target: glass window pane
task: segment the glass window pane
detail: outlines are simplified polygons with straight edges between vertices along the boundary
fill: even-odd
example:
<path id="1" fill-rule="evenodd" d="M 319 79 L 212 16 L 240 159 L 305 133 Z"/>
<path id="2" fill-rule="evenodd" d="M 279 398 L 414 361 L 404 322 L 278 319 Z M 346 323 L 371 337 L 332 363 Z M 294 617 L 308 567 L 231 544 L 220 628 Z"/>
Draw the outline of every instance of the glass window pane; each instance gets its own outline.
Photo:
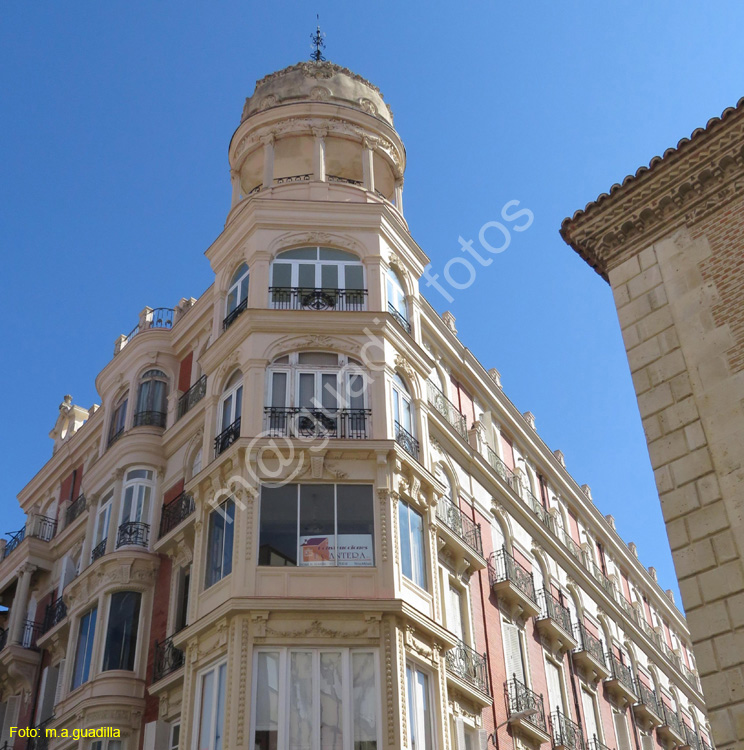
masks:
<path id="1" fill-rule="evenodd" d="M 339 279 L 339 267 L 334 264 L 321 264 L 321 287 L 325 289 L 338 289 L 339 287 L 338 283 Z"/>
<path id="2" fill-rule="evenodd" d="M 431 719 L 429 703 L 428 686 L 428 677 L 422 672 L 416 669 L 416 689 L 417 711 L 417 723 L 421 748 L 428 748 L 432 747 L 431 740 Z"/>
<path id="3" fill-rule="evenodd" d="M 316 264 L 311 264 L 301 263 L 298 268 L 298 287 L 313 289 L 316 287 Z"/>
<path id="4" fill-rule="evenodd" d="M 342 654 L 338 652 L 320 653 L 320 750 L 344 750 L 343 737 L 343 699 Z"/>
<path id="5" fill-rule="evenodd" d="M 280 263 L 278 262 L 273 264 L 272 277 L 272 286 L 277 287 L 291 287 L 291 272 L 292 266 L 288 263 Z"/>
<path id="6" fill-rule="evenodd" d="M 255 727 L 254 740 L 255 750 L 276 750 L 278 745 L 278 738 L 280 674 L 280 656 L 278 652 L 258 652 L 256 656 L 257 663 Z"/>
<path id="7" fill-rule="evenodd" d="M 243 389 L 242 385 L 236 389 L 235 394 L 235 402 L 234 411 L 232 417 L 233 422 L 238 419 L 241 415 L 242 409 L 242 397 Z"/>
<path id="8" fill-rule="evenodd" d="M 336 374 L 322 374 L 322 378 L 321 403 L 323 408 L 329 410 L 334 410 L 338 408 L 338 386 Z"/>
<path id="9" fill-rule="evenodd" d="M 232 406 L 233 398 L 232 394 L 223 400 L 222 407 L 222 418 L 221 422 L 220 431 L 224 430 L 231 424 Z"/>
<path id="10" fill-rule="evenodd" d="M 97 608 L 94 608 L 81 618 L 79 628 L 73 675 L 72 690 L 86 682 L 89 678 L 93 644 L 97 617 Z"/>
<path id="11" fill-rule="evenodd" d="M 347 398 L 349 409 L 365 409 L 365 394 L 366 386 L 365 377 L 360 374 L 350 374 L 348 380 L 348 389 Z"/>
<path id="12" fill-rule="evenodd" d="M 314 246 L 309 248 L 298 248 L 282 252 L 277 256 L 283 259 L 317 259 L 318 255 L 318 249 Z"/>
<path id="13" fill-rule="evenodd" d="M 123 670 L 133 671 L 136 651 L 141 598 L 141 593 L 125 591 L 112 594 L 110 606 L 102 671 Z"/>
<path id="14" fill-rule="evenodd" d="M 291 652 L 290 657 L 290 679 L 289 732 L 289 747 L 293 750 L 313 750 L 313 717 L 314 709 L 313 705 L 312 652 Z"/>
<path id="15" fill-rule="evenodd" d="M 409 579 L 413 579 L 413 571 L 411 561 L 411 543 L 409 517 L 409 506 L 403 502 L 399 502 L 398 506 L 399 510 L 399 533 L 401 564 L 401 570 L 403 575 Z"/>
<path id="16" fill-rule="evenodd" d="M 284 566 L 297 566 L 297 537 L 298 487 L 295 483 L 278 487 L 261 487 L 259 556 L 259 565 Z"/>
<path id="17" fill-rule="evenodd" d="M 335 502 L 333 485 L 300 485 L 300 527 L 299 531 L 300 565 L 335 565 Z"/>
<path id="18" fill-rule="evenodd" d="M 122 521 L 125 522 L 132 520 L 132 514 L 134 490 L 134 486 L 130 485 L 124 489 L 124 496 L 122 510 Z"/>
<path id="19" fill-rule="evenodd" d="M 202 689 L 200 715 L 199 748 L 205 750 L 211 750 L 211 736 L 214 723 L 214 688 L 215 676 L 214 669 L 202 676 Z"/>
<path id="20" fill-rule="evenodd" d="M 373 488 L 369 485 L 337 485 L 337 529 L 336 558 L 338 566 L 374 566 L 374 545 Z"/>
<path id="21" fill-rule="evenodd" d="M 363 265 L 347 265 L 344 267 L 345 271 L 345 280 L 344 287 L 347 289 L 359 290 L 364 288 L 364 282 Z"/>
<path id="22" fill-rule="evenodd" d="M 238 302 L 237 295 L 237 290 L 238 289 L 234 288 L 229 291 L 227 298 L 227 305 L 226 310 L 227 314 L 233 312 L 237 306 Z"/>
<path id="23" fill-rule="evenodd" d="M 377 750 L 377 691 L 376 686 L 374 654 L 357 652 L 352 654 L 352 714 L 354 750 Z"/>
<path id="24" fill-rule="evenodd" d="M 226 685 L 226 678 L 227 664 L 222 664 L 218 669 L 217 699 L 215 723 L 214 734 L 214 750 L 223 750 L 224 719 L 225 711 Z"/>
<path id="25" fill-rule="evenodd" d="M 408 723 L 410 739 L 410 744 L 411 750 L 418 748 L 418 734 L 416 724 L 416 703 L 415 684 L 414 671 L 408 664 L 406 667 L 406 679 L 408 706 Z"/>
<path id="26" fill-rule="evenodd" d="M 359 260 L 357 256 L 350 252 L 333 248 L 319 248 L 319 256 L 321 260 L 332 260 L 352 262 L 358 262 Z"/>
<path id="27" fill-rule="evenodd" d="M 315 404 L 315 375 L 311 373 L 301 373 L 299 377 L 299 406 L 302 408 L 313 408 Z"/>
<path id="28" fill-rule="evenodd" d="M 412 509 L 409 509 L 410 514 L 411 536 L 411 550 L 414 582 L 422 588 L 426 588 L 425 556 L 424 555 L 424 535 L 423 516 Z"/>
<path id="29" fill-rule="evenodd" d="M 229 499 L 224 506 L 225 522 L 225 527 L 222 560 L 222 577 L 229 575 L 232 569 L 232 558 L 233 552 L 235 505 L 233 501 Z"/>
<path id="30" fill-rule="evenodd" d="M 285 407 L 287 404 L 286 394 L 287 384 L 287 373 L 283 372 L 276 372 L 272 374 L 272 391 L 271 406 L 278 407 Z"/>

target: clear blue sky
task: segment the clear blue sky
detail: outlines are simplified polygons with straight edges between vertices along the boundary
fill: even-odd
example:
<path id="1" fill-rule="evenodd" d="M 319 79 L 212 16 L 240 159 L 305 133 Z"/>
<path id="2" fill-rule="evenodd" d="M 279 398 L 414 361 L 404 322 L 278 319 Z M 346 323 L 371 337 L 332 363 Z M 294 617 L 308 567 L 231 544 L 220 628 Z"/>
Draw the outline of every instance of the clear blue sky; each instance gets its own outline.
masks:
<path id="1" fill-rule="evenodd" d="M 0 281 L 4 308 L 2 386 L 6 426 L 0 437 L 0 531 L 15 529 L 23 522 L 13 497 L 51 455 L 50 431 L 65 392 L 85 407 L 98 400 L 93 379 L 112 355 L 115 337 L 132 329 L 142 306 L 172 306 L 183 296 L 199 296 L 212 280 L 203 252 L 221 231 L 230 202 L 227 145 L 256 78 L 308 57 L 316 10 L 327 35 L 327 57 L 369 78 L 383 90 L 408 151 L 404 208 L 413 234 L 439 271 L 458 250 L 458 236 L 470 239 L 513 198 L 534 211 L 535 222 L 450 305 L 429 289 L 429 298 L 438 310 L 452 309 L 461 338 L 486 366 L 500 369 L 506 392 L 520 409 L 536 413 L 539 432 L 551 448 L 561 448 L 577 481 L 590 484 L 600 510 L 613 513 L 622 536 L 637 542 L 642 562 L 657 566 L 662 586 L 677 588 L 610 289 L 558 237 L 561 220 L 744 95 L 742 34 L 744 7 L 740 2 L 694 3 L 484 3 L 380 2 L 364 5 L 336 2 L 79 2 L 5 0 L 0 6 L 0 244 L 5 269 Z"/>

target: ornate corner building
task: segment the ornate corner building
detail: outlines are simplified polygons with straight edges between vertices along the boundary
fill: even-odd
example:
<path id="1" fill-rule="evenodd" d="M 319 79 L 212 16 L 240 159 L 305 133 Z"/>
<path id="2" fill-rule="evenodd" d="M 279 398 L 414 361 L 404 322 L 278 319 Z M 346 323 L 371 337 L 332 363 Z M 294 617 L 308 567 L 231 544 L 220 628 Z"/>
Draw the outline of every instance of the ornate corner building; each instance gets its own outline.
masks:
<path id="1" fill-rule="evenodd" d="M 173 309 L 144 309 L 133 332 L 116 340 L 113 358 L 96 378 L 102 406 L 85 410 L 66 398 L 53 431 L 54 454 L 18 496 L 28 523 L 0 549 L 0 591 L 5 607 L 0 656 L 0 747 L 100 750 L 427 750 L 524 749 L 594 750 L 709 749 L 712 745 L 685 619 L 648 570 L 567 471 L 560 451 L 553 452 L 539 439 L 532 415 L 519 413 L 502 391 L 497 370 L 486 371 L 457 337 L 452 315 L 440 318 L 421 296 L 417 282 L 428 260 L 409 233 L 402 206 L 405 152 L 386 104 L 376 87 L 347 70 L 325 62 L 294 65 L 258 81 L 229 147 L 233 202 L 223 231 L 206 253 L 216 279 L 200 299 L 184 299 Z M 121 737 L 67 739 L 64 731 L 115 728 Z M 10 727 L 40 727 L 42 736 L 28 740 L 10 737 Z"/>
<path id="2" fill-rule="evenodd" d="M 720 748 L 744 748 L 744 411 L 744 99 L 641 169 L 562 224 L 561 235 L 612 287 L 670 542 L 716 742 Z"/>

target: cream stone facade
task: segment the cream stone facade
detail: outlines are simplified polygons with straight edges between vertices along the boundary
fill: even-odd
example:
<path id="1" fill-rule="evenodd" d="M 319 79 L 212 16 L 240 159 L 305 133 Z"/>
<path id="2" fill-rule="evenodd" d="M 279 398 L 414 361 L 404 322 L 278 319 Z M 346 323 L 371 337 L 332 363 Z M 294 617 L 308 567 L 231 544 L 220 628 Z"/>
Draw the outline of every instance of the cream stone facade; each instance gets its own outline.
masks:
<path id="1" fill-rule="evenodd" d="M 648 165 L 563 223 L 562 237 L 611 284 L 614 295 L 681 590 L 718 748 L 744 748 L 744 421 L 744 100 Z"/>
<path id="2" fill-rule="evenodd" d="M 135 330 L 115 342 L 114 356 L 95 381 L 102 405 L 85 411 L 66 396 L 53 432 L 54 455 L 18 496 L 29 522 L 6 543 L 0 564 L 0 593 L 9 613 L 0 658 L 3 742 L 9 747 L 99 750 L 394 750 L 456 750 L 552 747 L 579 750 L 713 747 L 685 620 L 648 570 L 567 471 L 562 455 L 540 441 L 532 414 L 521 415 L 503 393 L 497 370 L 486 370 L 456 336 L 454 316 L 439 317 L 419 293 L 418 280 L 428 259 L 410 235 L 402 208 L 405 152 L 381 93 L 370 83 L 331 63 L 302 63 L 258 81 L 229 148 L 233 200 L 224 230 L 206 252 L 216 281 L 199 299 L 183 299 L 174 309 L 144 309 Z M 105 726 L 117 728 L 122 737 L 73 741 L 62 733 Z M 57 738 L 12 740 L 8 728 L 18 725 L 56 730 Z"/>

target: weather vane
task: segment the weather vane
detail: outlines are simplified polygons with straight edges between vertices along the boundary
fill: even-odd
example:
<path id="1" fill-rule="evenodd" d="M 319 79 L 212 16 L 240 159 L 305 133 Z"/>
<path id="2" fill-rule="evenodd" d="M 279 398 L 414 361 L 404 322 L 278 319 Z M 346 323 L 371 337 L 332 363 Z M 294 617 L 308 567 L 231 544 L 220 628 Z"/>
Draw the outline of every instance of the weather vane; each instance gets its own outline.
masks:
<path id="1" fill-rule="evenodd" d="M 319 16 L 315 15 L 318 22 L 315 34 L 311 34 L 312 47 L 311 59 L 317 62 L 325 61 L 322 51 L 325 47 L 325 41 L 324 43 L 325 34 L 321 32 L 319 24 Z"/>

